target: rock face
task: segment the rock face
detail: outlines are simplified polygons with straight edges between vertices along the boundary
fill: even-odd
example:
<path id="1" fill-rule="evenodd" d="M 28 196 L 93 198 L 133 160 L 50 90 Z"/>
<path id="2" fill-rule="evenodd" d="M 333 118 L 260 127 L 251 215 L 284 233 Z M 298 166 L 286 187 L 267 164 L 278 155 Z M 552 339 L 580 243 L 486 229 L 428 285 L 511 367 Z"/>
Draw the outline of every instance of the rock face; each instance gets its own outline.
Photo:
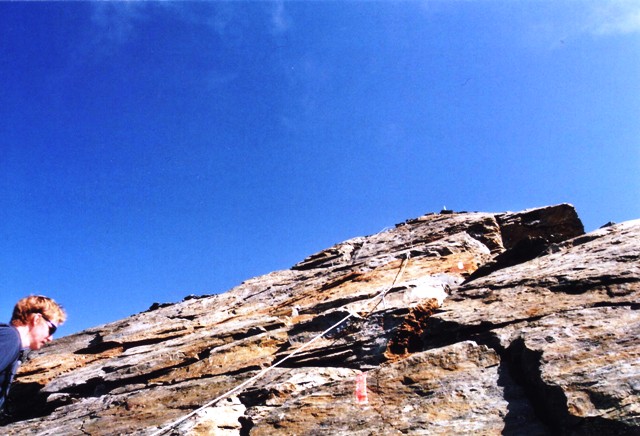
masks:
<path id="1" fill-rule="evenodd" d="M 12 391 L 12 421 L 1 428 L 1 434 L 76 435 L 134 434 L 139 435 L 400 435 L 405 434 L 640 435 L 640 220 L 611 225 L 586 235 L 574 208 L 567 204 L 513 213 L 441 213 L 422 216 L 375 235 L 351 239 L 313 255 L 289 269 L 254 278 L 223 294 L 188 298 L 177 304 L 155 304 L 146 312 L 57 340 L 24 363 Z"/>

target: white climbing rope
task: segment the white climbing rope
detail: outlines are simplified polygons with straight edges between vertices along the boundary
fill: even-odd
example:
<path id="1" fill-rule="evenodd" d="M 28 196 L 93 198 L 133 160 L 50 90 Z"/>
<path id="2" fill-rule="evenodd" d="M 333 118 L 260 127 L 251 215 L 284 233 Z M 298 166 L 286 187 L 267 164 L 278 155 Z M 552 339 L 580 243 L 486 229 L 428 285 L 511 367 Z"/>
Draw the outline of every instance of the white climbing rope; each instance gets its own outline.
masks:
<path id="1" fill-rule="evenodd" d="M 399 279 L 403 274 L 407 264 L 410 256 L 408 251 L 405 258 L 402 262 L 399 270 L 390 286 L 381 292 L 370 300 L 371 301 L 376 300 L 374 299 L 379 298 L 379 300 L 373 307 L 365 316 L 366 317 L 370 315 L 384 299 L 387 293 L 392 289 Z"/>
<path id="2" fill-rule="evenodd" d="M 352 317 L 356 316 L 362 318 L 352 311 L 349 311 L 349 314 L 310 340 L 276 363 L 264 369 L 254 376 L 250 378 L 234 388 L 215 398 L 197 409 L 150 434 L 149 436 L 157 436 L 162 434 L 223 399 L 228 397 L 261 378 L 270 371 L 307 348 L 316 341 Z M 377 295 L 371 298 L 365 305 L 378 299 L 380 299 L 364 317 L 368 317 L 383 300 L 385 296 L 394 286 L 402 275 L 408 263 L 409 257 L 409 253 L 407 253 L 400 266 L 399 270 L 394 279 L 391 285 L 384 289 Z"/>

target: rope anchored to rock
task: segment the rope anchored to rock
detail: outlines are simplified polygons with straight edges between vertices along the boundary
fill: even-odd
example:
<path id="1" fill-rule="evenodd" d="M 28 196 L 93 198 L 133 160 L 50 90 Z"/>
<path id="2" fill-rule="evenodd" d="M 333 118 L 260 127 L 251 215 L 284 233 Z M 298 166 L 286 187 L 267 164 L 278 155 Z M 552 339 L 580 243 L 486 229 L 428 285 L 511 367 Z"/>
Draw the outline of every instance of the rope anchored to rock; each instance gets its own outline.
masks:
<path id="1" fill-rule="evenodd" d="M 261 371 L 257 374 L 230 390 L 217 397 L 200 407 L 154 432 L 149 436 L 159 436 L 192 417 L 196 415 L 205 409 L 212 406 L 218 402 L 240 391 L 266 375 L 270 371 L 305 350 L 315 342 L 348 320 L 353 317 L 363 317 L 358 315 L 353 311 L 349 311 L 349 314 L 344 317 L 334 324 L 277 362 Z M 365 305 L 378 300 L 373 307 L 363 316 L 366 318 L 373 312 L 384 299 L 386 295 L 395 285 L 403 274 L 409 261 L 409 252 L 402 261 L 398 271 L 391 285 L 384 289 L 379 293 L 368 301 Z"/>

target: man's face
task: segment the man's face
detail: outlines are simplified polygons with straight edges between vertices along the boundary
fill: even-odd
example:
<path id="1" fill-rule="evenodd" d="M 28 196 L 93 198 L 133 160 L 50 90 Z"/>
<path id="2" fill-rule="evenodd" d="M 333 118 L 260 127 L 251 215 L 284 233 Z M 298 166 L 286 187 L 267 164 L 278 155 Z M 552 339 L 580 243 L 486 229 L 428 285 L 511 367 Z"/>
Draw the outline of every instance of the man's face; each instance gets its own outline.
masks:
<path id="1" fill-rule="evenodd" d="M 33 315 L 29 324 L 29 335 L 30 343 L 29 348 L 32 350 L 37 350 L 43 347 L 48 342 L 52 341 L 53 332 L 57 327 L 54 323 L 50 321 L 41 314 L 37 313 Z"/>

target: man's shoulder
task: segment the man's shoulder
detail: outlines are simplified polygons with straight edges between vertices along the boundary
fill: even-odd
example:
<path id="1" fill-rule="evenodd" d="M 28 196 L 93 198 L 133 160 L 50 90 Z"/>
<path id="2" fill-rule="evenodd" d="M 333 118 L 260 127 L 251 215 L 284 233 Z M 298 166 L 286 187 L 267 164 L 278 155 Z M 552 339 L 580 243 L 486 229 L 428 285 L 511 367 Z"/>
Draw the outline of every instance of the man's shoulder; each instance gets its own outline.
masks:
<path id="1" fill-rule="evenodd" d="M 21 347 L 20 336 L 16 328 L 10 325 L 6 324 L 0 324 L 0 347 L 5 347 L 16 348 L 19 353 Z"/>
<path id="2" fill-rule="evenodd" d="M 3 372 L 11 368 L 20 355 L 21 345 L 20 336 L 15 327 L 8 325 L 0 325 L 0 372 Z M 4 377 L 0 377 L 0 386 L 4 381 Z"/>

